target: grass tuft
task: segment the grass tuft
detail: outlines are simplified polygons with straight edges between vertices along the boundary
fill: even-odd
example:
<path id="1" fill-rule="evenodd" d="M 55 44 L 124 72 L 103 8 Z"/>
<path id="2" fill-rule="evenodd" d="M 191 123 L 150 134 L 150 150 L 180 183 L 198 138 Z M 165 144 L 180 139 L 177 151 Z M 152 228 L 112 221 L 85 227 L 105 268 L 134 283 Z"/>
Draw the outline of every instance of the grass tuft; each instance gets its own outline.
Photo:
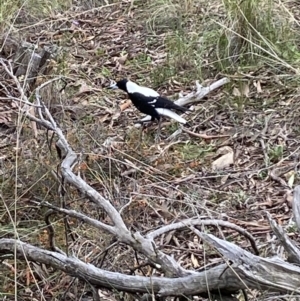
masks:
<path id="1" fill-rule="evenodd" d="M 256 0 L 243 1 L 231 0 L 223 0 L 226 15 L 226 19 L 225 23 L 217 23 L 223 28 L 223 32 L 220 36 L 217 49 L 220 65 L 222 70 L 237 63 L 241 66 L 247 66 L 259 63 L 265 63 L 269 65 L 280 64 L 288 67 L 288 64 L 300 56 L 295 43 L 296 37 L 292 27 L 292 23 L 285 10 L 273 1 L 267 0 L 260 1 Z"/>
<path id="2" fill-rule="evenodd" d="M 63 11 L 71 7 L 73 1 L 69 0 L 56 0 L 52 1 L 48 0 L 29 0 L 25 1 L 17 0 L 13 1 L 7 0 L 2 0 L 0 3 L 0 32 L 4 32 L 8 28 L 12 26 L 17 19 L 19 24 L 27 21 L 27 19 L 36 19 L 48 17 L 56 14 L 54 12 Z"/>
<path id="3" fill-rule="evenodd" d="M 157 86 L 165 84 L 172 79 L 178 80 L 183 83 L 187 83 L 196 79 L 202 80 L 218 72 L 235 73 L 237 68 L 249 71 L 265 66 L 276 68 L 275 72 L 277 73 L 287 69 L 298 74 L 298 65 L 300 54 L 297 44 L 299 34 L 294 28 L 295 19 L 291 19 L 289 11 L 285 8 L 269 0 L 255 0 L 242 1 L 234 0 L 223 0 L 221 7 L 219 3 L 204 3 L 200 1 L 186 1 L 182 2 L 167 0 L 156 0 L 149 3 L 150 16 L 147 21 L 148 29 L 159 37 L 167 54 L 165 61 L 154 69 L 151 73 L 151 80 Z M 220 18 L 220 11 L 223 11 L 225 18 Z"/>
<path id="4" fill-rule="evenodd" d="M 184 29 L 187 22 L 188 17 L 197 11 L 197 4 L 195 4 L 195 1 L 189 0 L 178 1 L 170 0 L 157 0 L 153 1 L 148 1 L 147 9 L 150 13 L 150 17 L 149 17 L 147 22 L 147 26 L 152 32 L 157 34 L 161 32 L 165 32 L 167 30 L 180 30 Z"/>

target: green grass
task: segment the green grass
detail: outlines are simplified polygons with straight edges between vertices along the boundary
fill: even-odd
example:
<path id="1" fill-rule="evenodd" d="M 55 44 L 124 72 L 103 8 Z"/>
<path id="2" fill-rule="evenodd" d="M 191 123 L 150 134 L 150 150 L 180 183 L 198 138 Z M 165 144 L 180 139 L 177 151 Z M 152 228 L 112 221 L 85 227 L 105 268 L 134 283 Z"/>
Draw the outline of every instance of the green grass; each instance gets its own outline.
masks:
<path id="1" fill-rule="evenodd" d="M 191 141 L 188 142 L 184 144 L 178 144 L 174 146 L 174 148 L 181 156 L 184 161 L 199 159 L 203 158 L 207 155 L 212 152 L 212 147 L 209 145 L 205 146 L 205 145 L 202 146 L 198 144 Z"/>
<path id="2" fill-rule="evenodd" d="M 48 17 L 56 11 L 62 11 L 69 8 L 72 4 L 72 0 L 56 0 L 52 1 L 48 0 L 16 0 L 12 1 L 8 0 L 2 0 L 0 3 L 0 20 L 1 28 L 6 25 L 7 26 L 11 25 L 20 13 L 22 10 L 24 14 L 21 19 L 23 19 L 25 15 L 30 15 L 30 17 L 37 18 L 43 18 Z"/>
<path id="3" fill-rule="evenodd" d="M 197 6 L 195 3 L 198 1 L 188 0 L 182 0 L 184 1 L 176 0 L 157 0 L 153 1 L 147 1 L 147 10 L 150 16 L 148 17 L 147 24 L 148 29 L 153 33 L 159 33 L 171 30 L 172 31 L 180 30 L 184 29 L 187 22 L 188 17 L 192 14 L 197 13 Z"/>
<path id="4" fill-rule="evenodd" d="M 233 66 L 236 62 L 237 64 L 247 66 L 259 63 L 258 62 L 267 64 L 270 66 L 278 64 L 288 68 L 292 62 L 299 58 L 299 51 L 296 46 L 295 42 L 298 37 L 292 29 L 292 24 L 285 10 L 274 3 L 274 1 L 266 0 L 262 1 L 256 0 L 241 1 L 231 0 L 223 0 L 227 20 L 223 23 L 217 22 L 222 27 L 223 32 L 219 39 L 218 46 L 218 55 L 222 64 L 220 65 L 221 69 L 225 69 L 229 66 Z"/>
<path id="5" fill-rule="evenodd" d="M 281 145 L 276 145 L 274 146 L 269 148 L 268 153 L 268 155 L 270 162 L 275 163 L 279 162 L 282 157 L 283 157 L 284 147 Z"/>
<path id="6" fill-rule="evenodd" d="M 198 44 L 198 36 L 193 33 L 189 34 L 183 31 L 175 31 L 166 37 L 164 46 L 167 53 L 167 57 L 164 64 L 154 69 L 151 74 L 151 80 L 158 86 L 164 84 L 170 80 L 171 78 L 176 79 L 181 82 L 186 83 L 192 80 L 200 79 L 202 75 L 202 53 L 201 49 Z"/>
<path id="7" fill-rule="evenodd" d="M 241 70 L 252 71 L 264 66 L 281 70 L 289 70 L 295 73 L 298 69 L 300 52 L 296 43 L 299 39 L 299 34 L 294 30 L 286 9 L 269 0 L 249 0 L 245 1 L 229 0 L 223 0 L 221 6 L 226 18 L 220 19 L 217 13 L 209 17 L 205 14 L 213 7 L 220 8 L 220 2 L 208 3 L 187 1 L 183 3 L 167 0 L 156 0 L 149 3 L 150 16 L 147 21 L 148 29 L 151 33 L 159 34 L 162 38 L 165 51 L 167 55 L 166 60 L 151 72 L 151 80 L 157 86 L 162 85 L 173 79 L 186 83 L 198 79 L 202 80 L 217 72 L 234 73 Z M 202 6 L 201 14 L 199 15 L 197 4 Z"/>

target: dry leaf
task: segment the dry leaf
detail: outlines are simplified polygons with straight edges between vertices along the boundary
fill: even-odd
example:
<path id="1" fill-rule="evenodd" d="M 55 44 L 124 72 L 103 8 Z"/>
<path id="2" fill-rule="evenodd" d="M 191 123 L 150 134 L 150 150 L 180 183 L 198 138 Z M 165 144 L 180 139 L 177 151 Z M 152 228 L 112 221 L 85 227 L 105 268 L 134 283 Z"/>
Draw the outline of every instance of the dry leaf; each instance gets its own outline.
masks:
<path id="1" fill-rule="evenodd" d="M 233 95 L 236 96 L 240 97 L 241 95 L 241 94 L 238 88 L 234 87 L 233 90 Z"/>
<path id="2" fill-rule="evenodd" d="M 232 148 L 228 146 L 225 146 L 220 148 L 216 151 L 216 155 L 223 155 L 234 151 L 233 150 Z"/>
<path id="3" fill-rule="evenodd" d="M 292 208 L 293 204 L 293 193 L 290 191 L 289 191 L 285 194 L 285 198 L 289 208 Z"/>
<path id="4" fill-rule="evenodd" d="M 295 180 L 295 175 L 294 171 L 290 177 L 289 176 L 288 183 L 289 187 L 292 188 Z"/>
<path id="5" fill-rule="evenodd" d="M 256 81 L 258 82 L 254 82 L 254 86 L 256 87 L 257 93 L 262 93 L 262 89 L 261 86 L 260 81 Z"/>
<path id="6" fill-rule="evenodd" d="M 83 38 L 83 42 L 85 42 L 90 41 L 95 39 L 95 36 L 93 35 L 91 36 L 89 36 L 84 39 Z"/>
<path id="7" fill-rule="evenodd" d="M 250 89 L 248 84 L 242 84 L 241 89 L 242 96 L 243 94 L 245 97 L 249 97 Z"/>
<path id="8" fill-rule="evenodd" d="M 126 55 L 122 55 L 118 58 L 117 59 L 120 64 L 124 65 L 127 59 L 128 55 L 128 53 L 124 54 Z"/>
<path id="9" fill-rule="evenodd" d="M 240 89 L 239 89 L 235 87 L 233 89 L 233 95 L 239 97 L 243 95 L 243 96 L 248 97 L 249 97 L 249 91 L 250 93 L 249 85 L 247 84 L 242 84 Z"/>
<path id="10" fill-rule="evenodd" d="M 200 266 L 198 261 L 194 254 L 192 252 L 191 257 L 191 261 L 193 265 L 193 268 L 199 268 Z"/>
<path id="11" fill-rule="evenodd" d="M 221 178 L 221 183 L 222 185 L 226 183 L 229 177 L 229 174 L 224 176 Z"/>
<path id="12" fill-rule="evenodd" d="M 214 170 L 218 170 L 223 169 L 227 167 L 228 167 L 234 163 L 234 155 L 233 151 L 222 156 L 216 160 L 212 163 L 212 169 Z"/>
<path id="13" fill-rule="evenodd" d="M 120 110 L 123 111 L 128 108 L 131 104 L 131 101 L 129 100 L 124 103 L 120 105 Z"/>

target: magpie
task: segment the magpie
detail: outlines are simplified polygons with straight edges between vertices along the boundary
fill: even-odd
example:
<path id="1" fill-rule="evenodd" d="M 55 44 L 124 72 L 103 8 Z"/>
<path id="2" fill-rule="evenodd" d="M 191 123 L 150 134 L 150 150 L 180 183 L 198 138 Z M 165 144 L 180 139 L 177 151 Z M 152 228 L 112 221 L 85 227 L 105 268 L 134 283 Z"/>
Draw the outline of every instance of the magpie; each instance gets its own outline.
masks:
<path id="1" fill-rule="evenodd" d="M 107 88 L 112 89 L 120 89 L 127 92 L 128 96 L 136 108 L 141 112 L 147 115 L 151 115 L 151 121 L 157 120 L 159 124 L 159 133 L 160 131 L 160 127 L 161 115 L 169 117 L 183 124 L 187 124 L 186 120 L 171 110 L 175 110 L 180 112 L 184 112 L 189 111 L 187 108 L 177 105 L 170 100 L 164 97 L 160 96 L 160 94 L 153 89 L 137 85 L 137 84 L 127 79 L 123 79 L 114 83 Z"/>

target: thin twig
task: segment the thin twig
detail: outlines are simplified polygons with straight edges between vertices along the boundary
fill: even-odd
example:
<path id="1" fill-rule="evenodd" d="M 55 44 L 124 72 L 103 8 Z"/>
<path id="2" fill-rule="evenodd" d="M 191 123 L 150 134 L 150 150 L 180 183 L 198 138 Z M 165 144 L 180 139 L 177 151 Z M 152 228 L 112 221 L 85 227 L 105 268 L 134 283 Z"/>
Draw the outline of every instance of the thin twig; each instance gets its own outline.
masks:
<path id="1" fill-rule="evenodd" d="M 182 128 L 182 131 L 187 133 L 193 136 L 204 139 L 216 139 L 221 138 L 230 137 L 230 135 L 210 135 L 197 133 L 190 131 L 185 128 Z"/>

